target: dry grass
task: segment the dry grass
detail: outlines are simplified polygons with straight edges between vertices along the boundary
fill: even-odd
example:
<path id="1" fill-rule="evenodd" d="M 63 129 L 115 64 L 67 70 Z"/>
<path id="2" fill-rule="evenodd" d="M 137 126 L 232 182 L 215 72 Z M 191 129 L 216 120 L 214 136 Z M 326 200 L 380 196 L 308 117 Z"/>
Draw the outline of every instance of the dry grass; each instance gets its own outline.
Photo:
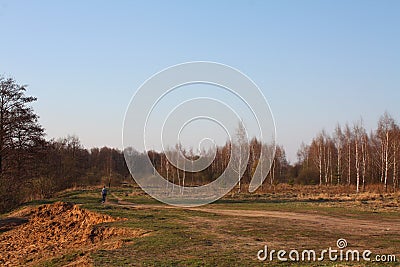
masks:
<path id="1" fill-rule="evenodd" d="M 324 185 L 320 186 L 314 185 L 299 185 L 278 184 L 274 185 L 264 185 L 257 190 L 253 195 L 274 195 L 285 198 L 292 198 L 301 200 L 304 199 L 314 199 L 351 201 L 360 200 L 372 200 L 390 198 L 400 198 L 400 191 L 394 192 L 385 192 L 383 186 L 379 185 L 371 185 L 366 187 L 365 190 L 360 189 L 360 193 L 356 193 L 356 187 L 352 185 L 348 186 L 340 185 Z M 238 197 L 237 188 L 234 188 L 228 196 Z M 243 185 L 242 187 L 241 194 L 247 194 L 248 190 L 248 185 Z"/>

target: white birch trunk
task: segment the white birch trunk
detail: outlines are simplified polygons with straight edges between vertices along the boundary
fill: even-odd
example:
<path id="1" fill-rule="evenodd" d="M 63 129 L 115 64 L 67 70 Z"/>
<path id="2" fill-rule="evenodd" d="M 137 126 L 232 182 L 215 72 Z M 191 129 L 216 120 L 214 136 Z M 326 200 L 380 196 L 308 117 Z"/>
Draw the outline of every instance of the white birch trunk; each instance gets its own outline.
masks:
<path id="1" fill-rule="evenodd" d="M 362 138 L 362 147 L 361 145 L 362 153 L 362 186 L 364 192 L 365 190 L 365 183 L 366 169 L 367 161 L 366 163 L 367 155 L 367 145 L 366 134 L 364 134 Z"/>
<path id="2" fill-rule="evenodd" d="M 384 179 L 384 183 L 385 191 L 387 191 L 388 172 L 389 166 L 389 133 L 387 130 L 386 134 L 385 151 L 385 160 Z"/>
<path id="3" fill-rule="evenodd" d="M 393 187 L 394 191 L 396 191 L 397 183 L 397 163 L 396 158 L 397 142 L 396 139 L 393 143 Z"/>
<path id="4" fill-rule="evenodd" d="M 360 169 L 359 154 L 359 150 L 358 146 L 359 141 L 358 138 L 358 134 L 356 134 L 355 139 L 355 158 L 356 176 L 356 192 L 359 193 L 360 177 Z"/>
<path id="5" fill-rule="evenodd" d="M 319 160 L 319 171 L 320 185 L 322 185 L 322 166 L 323 168 L 322 161 L 322 155 L 320 155 Z M 320 153 L 322 153 L 321 150 Z"/>
<path id="6" fill-rule="evenodd" d="M 348 180 L 347 182 L 349 186 L 351 182 L 351 142 L 352 141 L 348 140 Z"/>
<path id="7" fill-rule="evenodd" d="M 341 182 L 341 157 L 342 149 L 340 144 L 338 144 L 337 147 L 337 184 L 339 185 Z"/>

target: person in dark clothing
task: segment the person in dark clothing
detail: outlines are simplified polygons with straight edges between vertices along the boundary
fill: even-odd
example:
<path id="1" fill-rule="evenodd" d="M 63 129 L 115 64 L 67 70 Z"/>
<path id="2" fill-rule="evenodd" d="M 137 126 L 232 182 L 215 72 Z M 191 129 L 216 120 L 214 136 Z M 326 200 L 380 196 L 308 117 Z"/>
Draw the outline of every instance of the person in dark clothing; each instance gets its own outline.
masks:
<path id="1" fill-rule="evenodd" d="M 107 191 L 106 186 L 104 186 L 101 192 L 102 196 L 102 203 L 105 203 L 107 194 Z"/>

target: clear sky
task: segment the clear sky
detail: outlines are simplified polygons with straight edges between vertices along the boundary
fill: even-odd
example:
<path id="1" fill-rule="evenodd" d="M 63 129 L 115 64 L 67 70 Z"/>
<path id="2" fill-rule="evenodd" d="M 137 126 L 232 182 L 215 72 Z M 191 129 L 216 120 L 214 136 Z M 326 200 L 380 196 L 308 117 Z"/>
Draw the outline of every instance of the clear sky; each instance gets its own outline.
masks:
<path id="1" fill-rule="evenodd" d="M 148 77 L 169 66 L 184 62 L 198 60 L 221 62 L 239 69 L 255 81 L 268 99 L 276 121 L 278 142 L 284 146 L 291 161 L 296 161 L 296 152 L 302 140 L 307 143 L 324 127 L 330 133 L 337 122 L 342 124 L 355 121 L 362 116 L 367 129 L 375 128 L 377 120 L 386 110 L 399 122 L 400 116 L 400 1 L 178 1 L 36 1 L 0 0 L 0 74 L 13 77 L 20 83 L 29 84 L 28 94 L 39 97 L 35 107 L 49 139 L 76 133 L 86 147 L 107 146 L 122 148 L 121 130 L 125 110 L 133 93 Z"/>

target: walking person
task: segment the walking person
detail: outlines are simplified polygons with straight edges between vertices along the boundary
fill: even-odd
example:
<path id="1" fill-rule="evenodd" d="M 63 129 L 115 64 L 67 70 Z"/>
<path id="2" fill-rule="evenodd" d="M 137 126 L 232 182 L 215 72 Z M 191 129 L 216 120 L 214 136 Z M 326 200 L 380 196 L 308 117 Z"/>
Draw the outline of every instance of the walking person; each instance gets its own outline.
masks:
<path id="1" fill-rule="evenodd" d="M 107 190 L 105 184 L 101 192 L 102 198 L 102 203 L 105 203 L 107 194 Z"/>

